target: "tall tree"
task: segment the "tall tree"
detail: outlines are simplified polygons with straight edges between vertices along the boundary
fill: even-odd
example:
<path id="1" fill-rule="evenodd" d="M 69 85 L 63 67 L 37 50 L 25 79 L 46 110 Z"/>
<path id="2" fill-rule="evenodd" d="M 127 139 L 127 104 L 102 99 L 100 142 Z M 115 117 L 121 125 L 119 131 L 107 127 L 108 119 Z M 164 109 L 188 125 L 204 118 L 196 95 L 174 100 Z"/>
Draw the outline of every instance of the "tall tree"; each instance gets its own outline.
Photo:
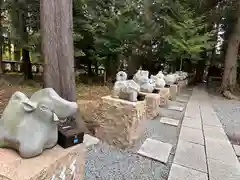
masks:
<path id="1" fill-rule="evenodd" d="M 225 64 L 224 71 L 221 88 L 222 92 L 228 91 L 233 92 L 235 89 L 237 85 L 237 69 L 238 65 L 237 63 L 239 50 L 240 38 L 240 3 L 238 3 L 237 6 L 238 9 L 236 14 L 237 20 L 233 30 L 228 40 L 228 45 L 225 58 Z"/>
<path id="2" fill-rule="evenodd" d="M 72 0 L 56 0 L 58 1 L 41 0 L 40 3 L 41 21 L 42 45 L 43 55 L 45 63 L 44 66 L 44 86 L 54 88 L 57 93 L 62 97 L 68 100 L 72 101 L 76 101 L 76 90 L 74 68 L 74 60 L 73 41 L 72 32 L 73 28 L 72 9 Z"/>

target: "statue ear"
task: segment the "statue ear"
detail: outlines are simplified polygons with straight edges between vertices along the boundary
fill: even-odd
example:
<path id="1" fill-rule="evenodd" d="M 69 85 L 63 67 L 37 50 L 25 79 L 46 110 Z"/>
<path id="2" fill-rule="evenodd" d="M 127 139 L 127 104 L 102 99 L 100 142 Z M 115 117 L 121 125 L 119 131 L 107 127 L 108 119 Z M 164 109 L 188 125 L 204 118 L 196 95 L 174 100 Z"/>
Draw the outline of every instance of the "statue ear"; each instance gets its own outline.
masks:
<path id="1" fill-rule="evenodd" d="M 37 104 L 30 101 L 24 101 L 22 102 L 24 110 L 27 112 L 31 112 L 35 110 L 36 110 L 37 106 Z"/>

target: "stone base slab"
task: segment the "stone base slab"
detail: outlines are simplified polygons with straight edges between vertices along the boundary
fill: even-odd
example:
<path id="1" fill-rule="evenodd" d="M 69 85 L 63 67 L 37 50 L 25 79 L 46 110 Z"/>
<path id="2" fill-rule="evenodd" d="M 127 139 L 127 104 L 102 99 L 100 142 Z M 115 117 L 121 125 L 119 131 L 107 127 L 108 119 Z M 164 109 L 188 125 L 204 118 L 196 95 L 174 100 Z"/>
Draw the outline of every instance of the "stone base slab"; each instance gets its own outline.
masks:
<path id="1" fill-rule="evenodd" d="M 147 114 L 147 119 L 153 119 L 157 116 L 158 116 L 160 112 L 160 108 L 159 107 L 161 103 L 160 96 L 159 94 L 151 93 L 142 93 L 141 91 L 141 94 L 145 95 L 146 106 Z"/>
<path id="2" fill-rule="evenodd" d="M 74 175 L 75 179 L 82 180 L 84 179 L 84 171 L 85 157 L 84 159 L 85 152 L 85 148 L 84 144 L 80 144 L 70 148 L 64 149 L 57 145 L 52 149 L 44 151 L 40 156 L 34 158 L 28 159 L 23 159 L 19 156 L 17 152 L 9 149 L 0 149 L 0 180 L 51 180 L 54 176 L 56 180 L 61 179 L 60 177 L 65 175 L 65 180 L 72 180 Z"/>
<path id="3" fill-rule="evenodd" d="M 96 134 L 97 137 L 102 140 L 107 142 L 108 144 L 118 146 L 116 147 L 125 148 L 131 146 L 140 136 L 143 132 L 146 125 L 147 118 L 146 117 L 146 101 L 131 102 L 125 100 L 112 98 L 111 96 L 103 96 L 101 100 L 100 108 L 96 114 L 98 120 L 97 120 L 100 126 Z"/>

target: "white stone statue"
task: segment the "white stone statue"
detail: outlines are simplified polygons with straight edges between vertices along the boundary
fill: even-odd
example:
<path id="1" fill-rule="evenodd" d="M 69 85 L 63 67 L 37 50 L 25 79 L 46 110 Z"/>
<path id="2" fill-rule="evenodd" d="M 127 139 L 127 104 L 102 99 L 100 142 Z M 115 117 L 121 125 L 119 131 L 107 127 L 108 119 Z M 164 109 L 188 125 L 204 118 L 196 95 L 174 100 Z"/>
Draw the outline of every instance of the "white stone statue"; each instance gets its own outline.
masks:
<path id="1" fill-rule="evenodd" d="M 179 80 L 184 80 L 188 77 L 188 73 L 186 72 L 180 71 L 176 71 L 176 74 L 180 75 L 179 76 Z"/>
<path id="2" fill-rule="evenodd" d="M 164 79 L 165 77 L 165 76 L 162 71 L 159 71 L 159 72 L 156 76 L 161 79 Z"/>
<path id="3" fill-rule="evenodd" d="M 149 72 L 147 71 L 142 70 L 138 70 L 136 74 L 134 75 L 133 80 L 138 84 L 141 86 L 141 85 L 149 82 Z"/>
<path id="4" fill-rule="evenodd" d="M 175 74 L 169 74 L 167 75 L 166 75 L 164 79 L 167 85 L 173 85 L 175 82 L 176 84 L 177 78 Z"/>
<path id="5" fill-rule="evenodd" d="M 122 81 L 127 80 L 127 73 L 126 73 L 123 71 L 119 71 L 116 75 L 116 81 Z"/>
<path id="6" fill-rule="evenodd" d="M 123 81 L 116 81 L 113 88 L 112 97 L 117 98 L 124 99 L 132 102 L 136 102 L 137 101 L 137 97 L 140 91 L 140 87 L 137 83 L 132 80 L 127 80 Z"/>
<path id="7" fill-rule="evenodd" d="M 3 112 L 2 116 L 0 120 L 0 148 L 12 148 L 18 151 L 21 157 L 26 158 L 31 158 L 39 155 L 44 151 L 42 150 L 52 148 L 57 144 L 58 136 L 58 126 L 59 118 L 64 119 L 75 114 L 77 111 L 78 107 L 76 102 L 70 102 L 63 99 L 51 88 L 47 88 L 36 92 L 30 99 L 24 94 L 20 92 L 15 92 L 10 99 L 7 106 Z"/>
<path id="8" fill-rule="evenodd" d="M 134 75 L 133 79 L 138 85 L 139 83 L 140 89 L 140 91 L 143 92 L 148 93 L 152 93 L 154 89 L 155 84 L 154 83 L 150 81 L 149 76 L 149 72 L 147 71 L 142 70 L 138 70 L 138 72 Z"/>
<path id="9" fill-rule="evenodd" d="M 132 102 L 136 102 L 137 101 L 137 97 L 140 91 L 140 86 L 132 80 L 128 80 L 125 82 L 125 86 L 121 88 L 120 92 L 119 93 L 119 97 L 120 99 L 124 99 Z"/>
<path id="10" fill-rule="evenodd" d="M 155 86 L 155 88 L 158 88 L 156 89 L 160 88 L 164 88 L 166 84 L 165 80 L 163 78 L 159 78 L 158 76 L 151 75 L 150 79 L 154 82 Z"/>

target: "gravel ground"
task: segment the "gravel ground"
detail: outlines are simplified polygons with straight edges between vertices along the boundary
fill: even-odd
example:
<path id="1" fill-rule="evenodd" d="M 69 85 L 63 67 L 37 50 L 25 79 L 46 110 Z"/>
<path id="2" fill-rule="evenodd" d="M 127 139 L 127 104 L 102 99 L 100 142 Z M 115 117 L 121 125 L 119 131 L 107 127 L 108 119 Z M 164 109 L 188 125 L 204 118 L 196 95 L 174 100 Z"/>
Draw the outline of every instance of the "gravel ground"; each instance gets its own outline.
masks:
<path id="1" fill-rule="evenodd" d="M 236 144 L 240 144 L 240 101 L 228 100 L 218 96 L 212 95 L 210 96 L 212 101 L 213 107 L 223 126 L 225 131 L 232 143 Z"/>
<path id="2" fill-rule="evenodd" d="M 167 180 L 168 176 L 175 153 L 181 122 L 178 127 L 166 125 L 159 122 L 160 117 L 156 117 L 154 120 L 150 120 L 145 130 L 143 135 L 138 142 L 135 143 L 134 147 L 125 150 L 121 150 L 114 147 L 108 145 L 102 142 L 94 147 L 88 151 L 86 158 L 85 169 L 85 179 L 88 180 L 138 180 Z M 139 148 L 145 140 L 147 138 L 151 138 L 159 140 L 163 142 L 169 143 L 173 145 L 173 147 L 167 163 L 166 164 L 141 156 L 136 153 Z M 183 94 L 189 94 L 192 92 L 186 90 Z M 172 113 L 177 113 L 179 112 L 172 111 Z M 175 103 L 180 104 L 175 102 L 169 102 L 174 104 Z"/>

